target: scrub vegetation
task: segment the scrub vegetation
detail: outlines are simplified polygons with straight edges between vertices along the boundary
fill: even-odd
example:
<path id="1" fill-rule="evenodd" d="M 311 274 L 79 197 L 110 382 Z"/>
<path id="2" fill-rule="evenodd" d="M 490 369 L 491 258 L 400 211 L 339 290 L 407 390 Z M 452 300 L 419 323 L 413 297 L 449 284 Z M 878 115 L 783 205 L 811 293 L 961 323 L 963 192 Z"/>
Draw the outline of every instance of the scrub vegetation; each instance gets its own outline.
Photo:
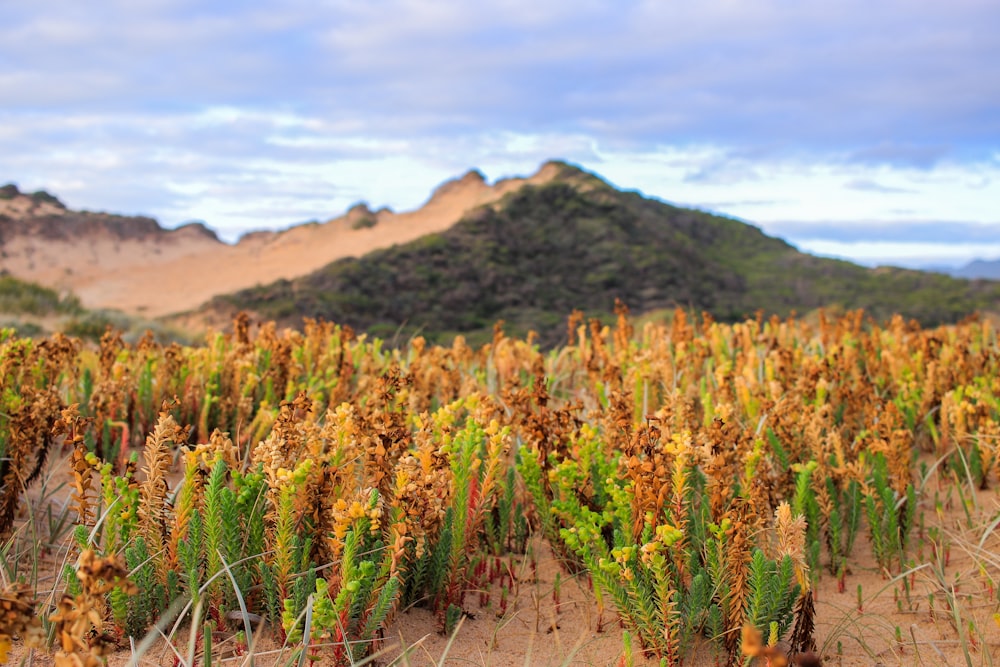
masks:
<path id="1" fill-rule="evenodd" d="M 996 522 L 982 526 L 979 547 L 934 527 L 934 519 L 957 493 L 972 529 L 977 493 L 996 486 L 1000 411 L 1000 349 L 993 326 L 977 319 L 928 329 L 897 316 L 881 326 L 858 311 L 810 325 L 793 318 L 750 319 L 730 325 L 676 311 L 670 323 L 648 323 L 638 332 L 621 303 L 612 326 L 573 313 L 561 344 L 548 351 L 496 328 L 486 345 L 471 348 L 461 337 L 442 347 L 418 337 L 398 349 L 338 325 L 309 320 L 302 333 L 237 317 L 232 333 L 211 335 L 203 346 L 162 345 L 149 335 L 131 345 L 109 330 L 95 347 L 60 333 L 40 340 L 0 334 L 0 548 L 4 556 L 0 602 L 0 660 L 10 649 L 50 653 L 58 665 L 94 665 L 125 647 L 139 660 L 157 638 L 171 645 L 178 664 L 210 664 L 226 636 L 229 650 L 251 662 L 262 636 L 282 647 L 281 665 L 313 658 L 351 666 L 380 653 L 387 624 L 416 605 L 433 611 L 442 633 L 452 633 L 473 610 L 505 607 L 516 576 L 530 578 L 531 539 L 544 538 L 561 559 L 565 572 L 589 583 L 599 608 L 626 628 L 623 664 L 635 657 L 673 666 L 707 653 L 720 665 L 807 663 L 834 650 L 829 633 L 818 636 L 817 585 L 826 580 L 853 591 L 855 572 L 870 567 L 895 591 L 899 605 L 948 618 L 970 664 L 984 664 L 996 642 L 991 615 L 1000 611 L 994 592 L 1000 566 L 987 548 Z M 953 581 L 947 554 L 960 542 L 976 564 Z M 917 576 L 936 580 L 928 601 L 919 599 Z M 858 612 L 867 602 L 858 584 Z"/>

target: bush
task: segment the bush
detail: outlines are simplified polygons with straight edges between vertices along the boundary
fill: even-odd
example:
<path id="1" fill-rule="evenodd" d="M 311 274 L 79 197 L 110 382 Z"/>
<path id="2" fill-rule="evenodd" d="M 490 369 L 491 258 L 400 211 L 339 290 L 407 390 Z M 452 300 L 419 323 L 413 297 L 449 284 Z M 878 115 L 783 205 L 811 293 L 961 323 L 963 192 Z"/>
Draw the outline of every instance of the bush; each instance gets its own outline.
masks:
<path id="1" fill-rule="evenodd" d="M 0 275 L 0 312 L 11 314 L 27 314 L 39 316 L 53 314 L 72 314 L 79 313 L 82 309 L 76 296 L 70 294 L 62 296 L 54 290 L 32 283 L 20 280 L 9 275 Z"/>

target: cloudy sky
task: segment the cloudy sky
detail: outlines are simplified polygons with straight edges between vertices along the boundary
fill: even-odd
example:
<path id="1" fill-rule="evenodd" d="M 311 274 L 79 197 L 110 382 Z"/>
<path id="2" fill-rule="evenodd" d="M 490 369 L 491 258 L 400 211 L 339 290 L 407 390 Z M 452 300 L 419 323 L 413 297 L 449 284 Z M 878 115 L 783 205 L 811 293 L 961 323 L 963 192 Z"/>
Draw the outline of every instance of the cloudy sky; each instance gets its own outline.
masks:
<path id="1" fill-rule="evenodd" d="M 48 189 L 72 207 L 154 215 L 168 226 L 199 218 L 231 239 L 243 231 L 331 217 L 359 200 L 403 210 L 419 206 L 437 184 L 476 166 L 491 179 L 530 173 L 550 157 L 573 161 L 624 188 L 746 219 L 809 250 L 874 263 L 958 265 L 976 257 L 1000 258 L 1000 38 L 1000 4 L 993 0 L 704 0 L 697 2 L 602 0 L 339 0 L 317 1 L 40 0 L 0 3 L 0 182 L 16 182 L 23 190 Z"/>

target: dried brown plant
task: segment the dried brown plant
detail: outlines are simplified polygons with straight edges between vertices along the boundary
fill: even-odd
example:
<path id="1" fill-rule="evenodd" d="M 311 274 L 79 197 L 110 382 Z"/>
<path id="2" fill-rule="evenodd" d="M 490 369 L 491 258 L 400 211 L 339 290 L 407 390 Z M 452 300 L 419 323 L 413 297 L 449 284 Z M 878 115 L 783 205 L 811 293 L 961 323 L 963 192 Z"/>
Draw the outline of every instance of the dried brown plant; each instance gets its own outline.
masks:
<path id="1" fill-rule="evenodd" d="M 169 488 L 167 477 L 172 463 L 174 450 L 187 441 L 188 429 L 178 425 L 173 416 L 166 412 L 162 412 L 152 433 L 147 436 L 146 444 L 143 454 L 143 467 L 144 477 L 139 486 L 139 531 L 154 554 L 154 560 L 157 565 L 161 564 L 164 555 L 158 546 L 166 544 L 171 523 L 167 503 Z M 157 572 L 164 572 L 164 568 L 157 566 Z"/>
<path id="2" fill-rule="evenodd" d="M 5 664 L 7 660 L 7 654 L 11 647 L 12 641 L 16 638 L 21 639 L 24 646 L 30 648 L 40 647 L 44 645 L 45 636 L 41 621 L 36 612 L 36 604 L 34 594 L 30 587 L 24 584 L 19 584 L 0 592 L 0 664 Z"/>
<path id="3" fill-rule="evenodd" d="M 42 388 L 21 384 L 19 405 L 7 418 L 8 438 L 4 455 L 0 460 L 0 537 L 7 535 L 12 527 L 20 502 L 21 494 L 40 476 L 53 444 L 65 434 L 68 424 L 60 420 L 65 405 L 55 385 Z"/>
<path id="4" fill-rule="evenodd" d="M 58 648 L 53 655 L 54 663 L 57 667 L 99 667 L 104 665 L 104 658 L 118 646 L 118 637 L 104 631 L 106 608 L 104 597 L 116 587 L 127 595 L 135 595 L 139 590 L 128 578 L 128 573 L 122 561 L 113 557 L 100 558 L 91 550 L 87 549 L 82 552 L 77 563 L 76 574 L 82 590 L 76 597 L 65 593 L 56 604 L 56 611 L 48 618 L 55 625 L 55 635 Z"/>

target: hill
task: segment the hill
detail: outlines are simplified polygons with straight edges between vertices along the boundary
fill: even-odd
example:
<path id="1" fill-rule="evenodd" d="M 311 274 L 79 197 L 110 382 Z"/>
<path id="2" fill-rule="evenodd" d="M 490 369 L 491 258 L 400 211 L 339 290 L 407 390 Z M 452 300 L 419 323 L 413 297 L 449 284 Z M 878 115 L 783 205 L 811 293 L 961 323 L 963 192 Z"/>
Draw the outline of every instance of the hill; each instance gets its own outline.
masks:
<path id="1" fill-rule="evenodd" d="M 1000 280 L 1000 259 L 990 261 L 976 260 L 958 269 L 951 272 L 952 276 L 968 279 L 977 279 Z"/>
<path id="2" fill-rule="evenodd" d="M 166 230 L 152 218 L 70 210 L 48 193 L 25 194 L 11 184 L 0 189 L 0 268 L 19 278 L 59 290 L 71 289 L 87 309 L 114 309 L 144 317 L 157 317 L 197 308 L 216 295 L 278 280 L 303 276 L 341 258 L 360 255 L 447 229 L 475 207 L 489 204 L 527 184 L 545 184 L 558 170 L 549 164 L 529 178 L 504 179 L 490 185 L 476 170 L 441 185 L 421 208 L 399 214 L 384 208 L 373 211 L 364 203 L 324 222 L 297 225 L 277 232 L 263 231 L 246 234 L 234 246 L 220 241 L 213 232 L 199 223 Z"/>
<path id="3" fill-rule="evenodd" d="M 214 299 L 204 312 L 220 315 L 242 309 L 295 326 L 305 316 L 330 319 L 381 335 L 420 332 L 433 339 L 460 333 L 484 339 L 497 319 L 505 319 L 511 332 L 539 331 L 543 344 L 556 344 L 565 333 L 565 317 L 575 308 L 592 316 L 608 316 L 617 297 L 638 312 L 677 306 L 707 312 L 728 321 L 762 310 L 780 315 L 837 304 L 847 308 L 863 307 L 877 318 L 897 312 L 926 324 L 954 321 L 977 309 L 994 309 L 1000 302 L 1000 284 L 959 280 L 938 274 L 890 268 L 869 269 L 846 262 L 810 256 L 752 226 L 733 219 L 678 207 L 618 190 L 593 175 L 560 163 L 558 176 L 544 184 L 519 188 L 493 206 L 480 208 L 446 230 L 357 258 L 342 259 L 299 279 L 275 282 Z"/>

